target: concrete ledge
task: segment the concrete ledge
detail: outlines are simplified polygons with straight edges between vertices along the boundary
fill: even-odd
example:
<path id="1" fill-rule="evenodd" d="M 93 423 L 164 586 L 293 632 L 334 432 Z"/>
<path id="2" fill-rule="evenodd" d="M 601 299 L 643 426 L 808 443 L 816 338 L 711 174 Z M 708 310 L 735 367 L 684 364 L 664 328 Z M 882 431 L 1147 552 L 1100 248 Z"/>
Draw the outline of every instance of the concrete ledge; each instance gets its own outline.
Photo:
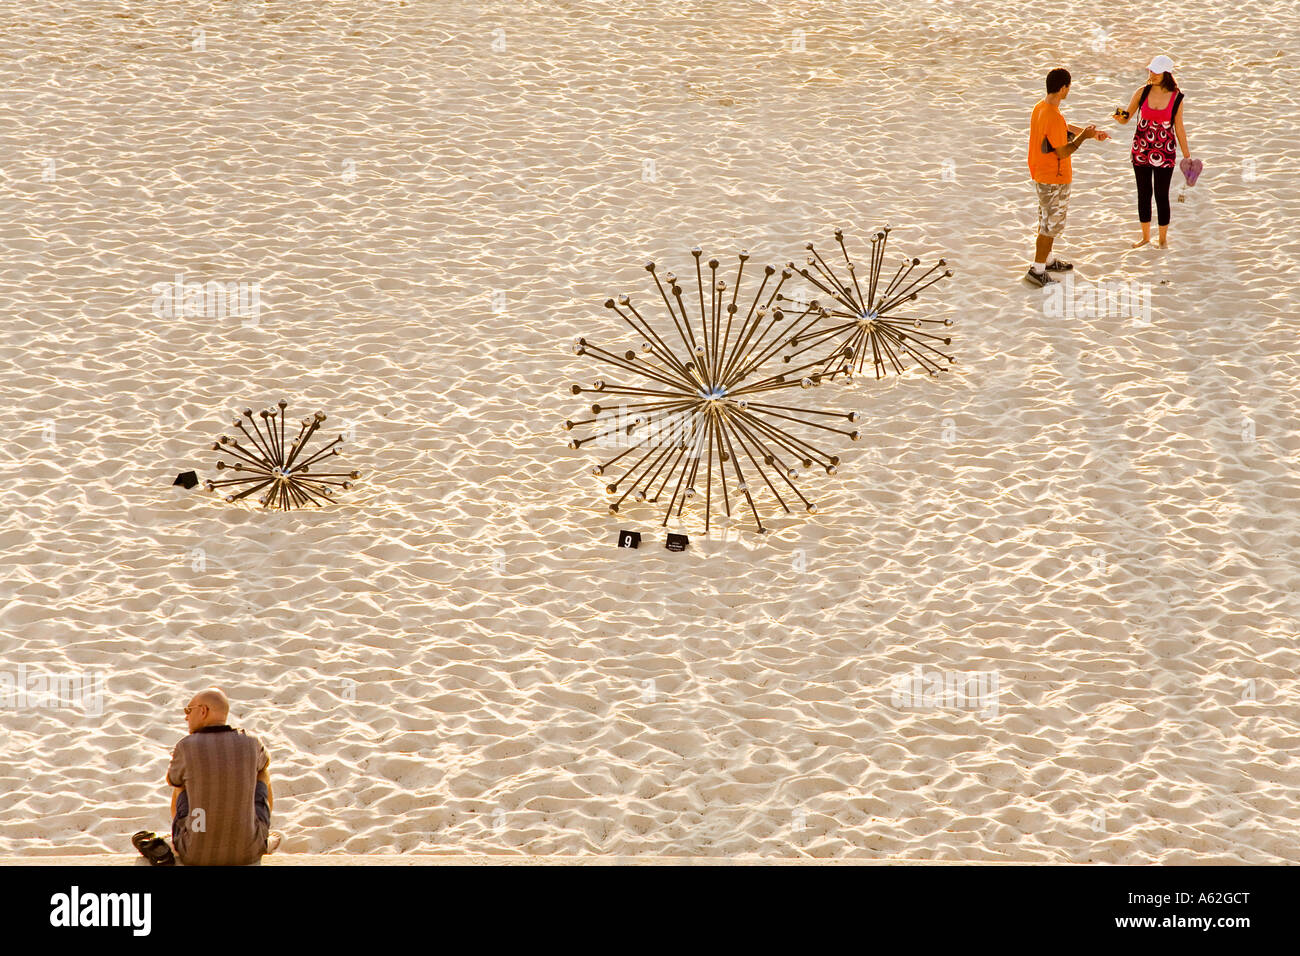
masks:
<path id="1" fill-rule="evenodd" d="M 546 856 L 399 854 L 306 854 L 278 853 L 264 857 L 262 866 L 554 866 L 576 865 L 599 866 L 625 865 L 640 866 L 752 866 L 763 865 L 786 866 L 878 866 L 882 865 L 923 866 L 931 865 L 954 866 L 1028 865 L 1003 861 L 939 861 L 884 859 L 743 858 L 638 856 Z M 0 867 L 29 866 L 149 866 L 140 856 L 120 854 L 67 855 L 34 855 L 0 857 Z"/>

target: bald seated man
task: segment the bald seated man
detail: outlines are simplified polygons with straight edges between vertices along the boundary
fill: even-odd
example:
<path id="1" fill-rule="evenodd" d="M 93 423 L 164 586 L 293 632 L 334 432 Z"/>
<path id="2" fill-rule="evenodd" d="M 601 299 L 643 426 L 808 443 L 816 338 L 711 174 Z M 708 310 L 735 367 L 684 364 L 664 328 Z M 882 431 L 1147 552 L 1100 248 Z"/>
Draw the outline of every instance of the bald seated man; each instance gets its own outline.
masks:
<path id="1" fill-rule="evenodd" d="M 176 745 L 165 779 L 174 788 L 171 803 L 173 817 L 172 845 L 183 866 L 223 866 L 256 864 L 267 851 L 272 800 L 267 751 L 256 737 L 228 725 L 230 703 L 225 693 L 216 687 L 196 693 L 184 711 L 189 734 Z"/>

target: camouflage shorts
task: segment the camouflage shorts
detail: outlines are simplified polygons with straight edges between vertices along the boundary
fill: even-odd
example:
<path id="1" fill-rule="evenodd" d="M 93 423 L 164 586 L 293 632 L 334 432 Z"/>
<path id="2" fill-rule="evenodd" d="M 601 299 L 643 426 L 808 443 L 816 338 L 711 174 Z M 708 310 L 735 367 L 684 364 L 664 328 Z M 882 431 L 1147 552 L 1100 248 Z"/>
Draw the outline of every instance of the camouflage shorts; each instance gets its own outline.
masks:
<path id="1" fill-rule="evenodd" d="M 1038 200 L 1038 233 L 1043 236 L 1056 237 L 1062 232 L 1065 224 L 1071 184 L 1050 184 L 1035 182 Z"/>

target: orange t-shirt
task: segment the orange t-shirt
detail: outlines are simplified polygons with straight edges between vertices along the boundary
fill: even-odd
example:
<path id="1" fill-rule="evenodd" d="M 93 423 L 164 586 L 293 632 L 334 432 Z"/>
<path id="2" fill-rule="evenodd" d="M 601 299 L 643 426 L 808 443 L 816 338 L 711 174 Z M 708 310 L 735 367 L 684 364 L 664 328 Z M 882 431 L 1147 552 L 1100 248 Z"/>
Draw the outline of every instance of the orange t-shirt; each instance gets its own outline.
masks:
<path id="1" fill-rule="evenodd" d="M 1053 148 L 1059 148 L 1067 144 L 1069 136 L 1065 120 L 1059 109 L 1044 99 L 1035 105 L 1031 119 L 1028 158 L 1028 163 L 1032 179 L 1037 182 L 1053 184 L 1066 184 L 1072 181 L 1071 159 L 1067 156 L 1063 158 L 1050 151 L 1043 152 L 1044 140 Z"/>

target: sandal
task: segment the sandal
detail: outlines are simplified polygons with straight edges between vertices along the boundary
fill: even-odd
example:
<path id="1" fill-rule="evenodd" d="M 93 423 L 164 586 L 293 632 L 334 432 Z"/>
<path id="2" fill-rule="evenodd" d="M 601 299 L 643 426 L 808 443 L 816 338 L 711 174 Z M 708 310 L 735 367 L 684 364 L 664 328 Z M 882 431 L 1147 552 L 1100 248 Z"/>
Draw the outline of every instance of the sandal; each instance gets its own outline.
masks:
<path id="1" fill-rule="evenodd" d="M 153 866 L 175 866 L 175 858 L 172 850 L 165 839 L 159 836 L 153 831 L 139 831 L 132 836 L 132 844 L 149 862 Z"/>

